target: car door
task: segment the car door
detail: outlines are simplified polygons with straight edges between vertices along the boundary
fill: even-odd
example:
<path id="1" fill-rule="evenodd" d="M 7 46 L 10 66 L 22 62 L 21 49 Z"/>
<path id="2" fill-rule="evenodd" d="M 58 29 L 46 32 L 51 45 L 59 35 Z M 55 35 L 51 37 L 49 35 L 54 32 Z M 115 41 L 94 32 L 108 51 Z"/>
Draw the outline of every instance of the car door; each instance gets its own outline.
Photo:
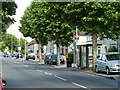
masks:
<path id="1" fill-rule="evenodd" d="M 97 57 L 96 64 L 99 69 L 100 71 L 101 69 L 101 64 L 102 54 L 99 54 Z"/>
<path id="2" fill-rule="evenodd" d="M 101 67 L 102 71 L 106 71 L 106 63 L 107 65 L 106 59 L 106 55 L 104 53 L 102 56 L 101 63 Z"/>

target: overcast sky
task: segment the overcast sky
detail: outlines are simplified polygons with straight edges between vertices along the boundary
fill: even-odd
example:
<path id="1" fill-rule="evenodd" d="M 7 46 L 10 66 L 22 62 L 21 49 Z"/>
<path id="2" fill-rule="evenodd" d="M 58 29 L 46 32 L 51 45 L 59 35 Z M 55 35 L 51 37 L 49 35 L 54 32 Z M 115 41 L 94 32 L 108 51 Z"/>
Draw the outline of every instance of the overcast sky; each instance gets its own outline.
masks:
<path id="1" fill-rule="evenodd" d="M 18 26 L 20 26 L 20 22 L 19 22 L 27 6 L 31 4 L 29 3 L 33 0 L 15 0 L 16 3 L 18 7 L 16 11 L 16 15 L 12 16 L 13 17 L 15 18 L 16 22 L 10 26 L 7 30 L 7 32 L 14 35 L 18 38 L 23 37 L 23 35 L 19 32 L 18 28 L 19 30 Z M 32 39 L 30 38 L 26 38 L 29 43 Z"/>

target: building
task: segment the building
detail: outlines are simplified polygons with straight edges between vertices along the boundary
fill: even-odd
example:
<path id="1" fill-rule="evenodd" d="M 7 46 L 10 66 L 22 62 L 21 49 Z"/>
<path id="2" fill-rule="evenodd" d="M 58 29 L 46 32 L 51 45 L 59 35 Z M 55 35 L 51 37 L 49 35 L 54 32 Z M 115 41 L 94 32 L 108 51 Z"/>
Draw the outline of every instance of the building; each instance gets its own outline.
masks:
<path id="1" fill-rule="evenodd" d="M 57 54 L 57 48 L 56 43 L 55 45 L 53 41 L 51 42 L 47 42 L 49 43 L 45 46 L 44 47 L 44 53 L 46 53 Z M 71 51 L 72 51 L 71 47 L 64 47 L 66 46 L 62 47 L 64 46 L 60 46 L 60 54 L 68 55 L 66 54 Z"/>
<path id="2" fill-rule="evenodd" d="M 90 35 L 84 34 L 86 33 L 82 34 L 80 32 L 79 40 L 77 42 L 77 49 L 78 53 L 77 57 L 78 55 L 77 59 L 78 58 L 76 62 L 79 62 L 77 64 L 81 67 L 89 67 L 87 66 L 91 63 L 90 62 L 92 63 L 92 61 L 90 61 L 90 59 L 93 60 L 91 59 L 93 55 L 92 44 L 92 36 Z M 107 52 L 109 48 L 114 46 L 115 47 L 117 48 L 117 41 L 116 41 L 109 39 L 105 38 L 103 39 L 99 39 L 98 37 L 97 42 L 97 54 L 103 53 Z"/>
<path id="3" fill-rule="evenodd" d="M 119 34 L 118 45 L 118 50 L 120 53 L 120 36 Z"/>
<path id="4" fill-rule="evenodd" d="M 27 46 L 27 52 L 31 50 L 33 51 L 33 53 L 37 54 L 38 49 L 38 45 L 36 41 L 37 40 L 32 40 Z"/>

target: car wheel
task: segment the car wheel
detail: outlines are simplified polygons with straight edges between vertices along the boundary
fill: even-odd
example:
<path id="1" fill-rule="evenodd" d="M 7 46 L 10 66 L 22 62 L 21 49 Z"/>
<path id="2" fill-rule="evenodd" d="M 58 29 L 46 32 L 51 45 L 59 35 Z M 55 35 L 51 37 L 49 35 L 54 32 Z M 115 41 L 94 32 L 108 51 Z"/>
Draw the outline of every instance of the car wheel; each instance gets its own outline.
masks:
<path id="1" fill-rule="evenodd" d="M 35 58 L 32 59 L 35 60 Z"/>
<path id="2" fill-rule="evenodd" d="M 110 72 L 109 68 L 106 68 L 106 72 L 108 76 L 110 73 Z"/>
<path id="3" fill-rule="evenodd" d="M 95 70 L 95 72 L 98 73 L 99 71 L 99 69 L 96 65 Z"/>

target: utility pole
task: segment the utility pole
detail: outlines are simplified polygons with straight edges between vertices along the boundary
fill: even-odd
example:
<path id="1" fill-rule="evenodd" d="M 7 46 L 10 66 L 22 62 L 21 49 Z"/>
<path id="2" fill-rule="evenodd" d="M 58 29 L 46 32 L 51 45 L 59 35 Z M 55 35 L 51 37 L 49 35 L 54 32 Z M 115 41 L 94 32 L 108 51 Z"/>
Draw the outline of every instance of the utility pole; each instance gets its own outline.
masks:
<path id="1" fill-rule="evenodd" d="M 74 43 L 73 41 L 74 49 L 74 57 L 73 64 L 74 66 L 72 67 L 75 67 L 75 32 L 73 33 Z"/>
<path id="2" fill-rule="evenodd" d="M 26 39 L 25 41 L 25 60 L 26 58 Z"/>
<path id="3" fill-rule="evenodd" d="M 75 62 L 77 66 L 77 41 L 78 37 L 77 32 L 77 25 L 76 28 L 76 59 Z"/>
<path id="4" fill-rule="evenodd" d="M 11 56 L 12 56 L 13 44 L 13 35 L 11 33 Z"/>

